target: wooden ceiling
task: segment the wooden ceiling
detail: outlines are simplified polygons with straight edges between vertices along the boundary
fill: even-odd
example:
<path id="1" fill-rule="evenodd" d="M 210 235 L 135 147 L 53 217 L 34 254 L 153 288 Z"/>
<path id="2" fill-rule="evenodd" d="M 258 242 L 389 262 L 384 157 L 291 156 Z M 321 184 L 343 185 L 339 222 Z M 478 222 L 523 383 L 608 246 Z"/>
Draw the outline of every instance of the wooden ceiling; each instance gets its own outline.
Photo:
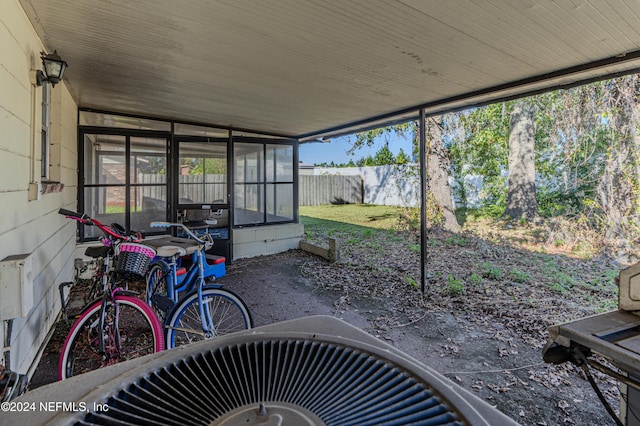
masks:
<path id="1" fill-rule="evenodd" d="M 620 0 L 581 1 L 525 0 L 207 0 L 19 0 L 49 52 L 55 49 L 70 65 L 64 79 L 80 107 L 197 123 L 224 126 L 288 136 L 313 138 L 414 116 L 419 106 L 432 113 L 616 74 L 632 72 L 640 67 L 640 2 Z"/>

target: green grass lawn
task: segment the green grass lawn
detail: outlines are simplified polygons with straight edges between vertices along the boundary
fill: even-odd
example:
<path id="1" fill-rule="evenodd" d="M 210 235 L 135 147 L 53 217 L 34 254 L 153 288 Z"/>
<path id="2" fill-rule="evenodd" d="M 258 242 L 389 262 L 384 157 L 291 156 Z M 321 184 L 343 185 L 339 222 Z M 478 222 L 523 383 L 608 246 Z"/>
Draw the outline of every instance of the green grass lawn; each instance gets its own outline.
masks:
<path id="1" fill-rule="evenodd" d="M 305 235 L 308 242 L 322 246 L 327 245 L 327 238 L 333 238 L 338 239 L 347 244 L 357 244 L 369 239 L 379 233 L 385 233 L 392 232 L 398 228 L 401 208 L 390 206 L 362 205 L 325 205 L 321 206 L 300 206 L 300 221 L 305 227 Z"/>
<path id="2" fill-rule="evenodd" d="M 301 206 L 299 210 L 300 216 L 300 222 L 305 225 L 305 229 L 310 228 L 327 225 L 326 221 L 331 221 L 332 225 L 345 227 L 356 226 L 366 228 L 370 228 L 392 230 L 397 229 L 402 208 L 391 206 L 365 205 L 353 205 Z"/>

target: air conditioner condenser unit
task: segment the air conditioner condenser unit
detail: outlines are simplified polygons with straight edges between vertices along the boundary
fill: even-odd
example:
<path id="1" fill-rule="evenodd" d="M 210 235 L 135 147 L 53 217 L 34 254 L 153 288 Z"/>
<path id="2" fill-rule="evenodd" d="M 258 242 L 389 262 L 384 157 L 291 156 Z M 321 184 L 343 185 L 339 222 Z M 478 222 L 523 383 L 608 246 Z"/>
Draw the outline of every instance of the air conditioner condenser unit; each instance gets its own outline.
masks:
<path id="1" fill-rule="evenodd" d="M 27 393 L 16 401 L 35 404 L 54 402 L 68 405 L 52 411 L 37 410 L 17 413 L 3 413 L 0 423 L 12 424 L 145 425 L 356 425 L 517 425 L 514 421 L 474 395 L 458 386 L 448 379 L 400 351 L 341 320 L 325 316 L 315 316 L 260 327 L 150 355 L 54 383 Z"/>

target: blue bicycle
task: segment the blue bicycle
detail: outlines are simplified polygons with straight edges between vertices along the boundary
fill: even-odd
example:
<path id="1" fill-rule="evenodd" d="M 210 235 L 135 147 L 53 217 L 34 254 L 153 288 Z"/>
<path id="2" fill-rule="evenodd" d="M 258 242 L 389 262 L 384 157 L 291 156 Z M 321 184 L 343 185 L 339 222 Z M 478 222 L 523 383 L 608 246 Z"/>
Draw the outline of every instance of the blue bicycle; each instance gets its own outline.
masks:
<path id="1" fill-rule="evenodd" d="M 159 222 L 152 222 L 150 227 L 180 227 L 190 239 L 166 237 L 155 240 L 146 240 L 145 244 L 155 246 L 159 259 L 154 260 L 146 275 L 147 289 L 147 302 L 164 322 L 166 348 L 171 348 L 185 344 L 251 328 L 253 324 L 251 315 L 244 301 L 234 293 L 215 283 L 207 283 L 205 279 L 211 281 L 226 275 L 225 258 L 218 256 L 207 256 L 205 252 L 214 245 L 212 238 L 207 233 L 202 237 L 197 236 L 181 223 Z M 186 267 L 179 267 L 179 258 L 190 258 L 190 264 Z"/>

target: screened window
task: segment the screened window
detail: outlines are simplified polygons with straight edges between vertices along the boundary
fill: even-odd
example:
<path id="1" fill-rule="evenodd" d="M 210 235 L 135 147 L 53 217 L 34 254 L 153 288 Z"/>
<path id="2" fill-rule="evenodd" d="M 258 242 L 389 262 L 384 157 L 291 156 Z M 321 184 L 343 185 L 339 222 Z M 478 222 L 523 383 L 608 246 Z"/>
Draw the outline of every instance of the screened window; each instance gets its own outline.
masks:
<path id="1" fill-rule="evenodd" d="M 295 222 L 297 218 L 297 183 L 293 181 L 297 174 L 297 141 L 279 137 L 183 123 L 81 110 L 79 114 L 79 152 L 78 209 L 107 224 L 119 223 L 129 230 L 157 233 L 166 231 L 149 227 L 151 221 L 175 221 L 187 218 L 189 212 L 199 209 L 208 211 L 218 222 L 218 228 L 228 231 L 229 226 L 253 226 Z M 79 227 L 80 241 L 101 237 L 100 231 L 90 227 Z"/>
<path id="2" fill-rule="evenodd" d="M 163 138 L 137 137 L 130 137 L 128 210 L 130 225 L 130 229 L 138 231 L 143 230 L 150 230 L 149 225 L 151 221 L 163 221 L 167 219 L 167 140 Z"/>
<path id="3" fill-rule="evenodd" d="M 189 141 L 179 141 L 178 197 L 179 196 L 178 204 L 228 204 L 227 166 L 227 141 L 211 142 Z"/>
<path id="4" fill-rule="evenodd" d="M 150 221 L 167 221 L 167 138 L 142 137 L 85 133 L 83 137 L 82 166 L 84 180 L 81 209 L 86 213 L 106 224 L 117 223 L 130 230 L 138 231 L 149 230 Z M 100 237 L 102 232 L 92 227 L 81 227 L 82 239 Z"/>
<path id="5" fill-rule="evenodd" d="M 239 226 L 264 224 L 284 222 L 290 222 L 294 220 L 294 147 L 288 144 L 246 143 L 234 143 L 234 225 Z"/>

